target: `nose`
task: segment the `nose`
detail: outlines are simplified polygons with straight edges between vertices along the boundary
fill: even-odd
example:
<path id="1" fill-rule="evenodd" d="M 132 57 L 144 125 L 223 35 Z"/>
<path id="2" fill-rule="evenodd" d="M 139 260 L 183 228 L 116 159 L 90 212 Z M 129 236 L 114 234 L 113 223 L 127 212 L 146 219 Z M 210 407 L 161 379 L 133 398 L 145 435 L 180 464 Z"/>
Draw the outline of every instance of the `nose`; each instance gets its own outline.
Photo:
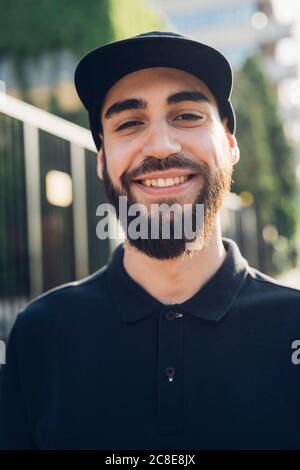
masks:
<path id="1" fill-rule="evenodd" d="M 154 123 L 152 123 L 145 137 L 146 139 L 142 152 L 144 157 L 154 157 L 163 159 L 171 155 L 177 154 L 181 152 L 182 147 L 177 138 L 175 134 L 175 130 L 170 128 L 167 122 L 162 120 L 158 120 Z"/>

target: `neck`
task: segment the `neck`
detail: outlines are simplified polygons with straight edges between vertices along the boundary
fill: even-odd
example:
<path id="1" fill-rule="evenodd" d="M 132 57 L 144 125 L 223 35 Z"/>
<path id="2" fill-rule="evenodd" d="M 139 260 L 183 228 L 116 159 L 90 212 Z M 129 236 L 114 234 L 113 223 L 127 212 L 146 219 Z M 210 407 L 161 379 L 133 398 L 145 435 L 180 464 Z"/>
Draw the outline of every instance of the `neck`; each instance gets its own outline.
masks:
<path id="1" fill-rule="evenodd" d="M 133 279 L 149 293 L 163 304 L 180 304 L 192 297 L 195 293 L 201 289 L 220 267 L 224 260 L 226 255 L 226 251 L 222 242 L 220 224 L 218 219 L 214 227 L 209 241 L 207 245 L 201 249 L 194 252 L 192 257 L 187 255 L 180 259 L 164 260 L 155 260 L 141 253 L 126 242 L 124 246 L 124 268 L 130 276 Z"/>

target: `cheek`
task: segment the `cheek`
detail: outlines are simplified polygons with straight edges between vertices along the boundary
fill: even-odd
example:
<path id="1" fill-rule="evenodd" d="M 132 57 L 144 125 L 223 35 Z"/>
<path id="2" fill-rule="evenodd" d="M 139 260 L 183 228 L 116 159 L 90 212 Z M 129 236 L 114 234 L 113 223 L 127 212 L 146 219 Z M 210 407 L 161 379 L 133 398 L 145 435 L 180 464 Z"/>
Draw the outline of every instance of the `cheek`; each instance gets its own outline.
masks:
<path id="1" fill-rule="evenodd" d="M 198 148 L 198 157 L 204 161 L 206 161 L 208 165 L 218 167 L 222 166 L 227 163 L 228 157 L 228 144 L 225 133 L 220 129 L 215 128 L 208 132 L 199 135 L 197 142 L 193 141 L 194 149 L 196 144 Z"/>
<path id="2" fill-rule="evenodd" d="M 221 136 L 214 135 L 213 141 L 213 145 L 215 150 L 215 157 L 216 165 L 221 166 L 223 161 L 224 163 L 224 158 L 226 154 L 224 145 L 225 143 L 222 138 L 219 137 Z"/>
<path id="3" fill-rule="evenodd" d="M 105 147 L 106 153 L 106 159 L 108 172 L 111 178 L 114 183 L 118 184 L 122 175 L 127 172 L 135 168 L 141 163 L 141 159 L 138 156 L 142 155 L 140 148 L 136 142 L 130 141 L 125 139 L 117 142 L 112 140 L 107 139 Z"/>
<path id="4" fill-rule="evenodd" d="M 130 159 L 128 153 L 121 145 L 117 145 L 113 143 L 106 141 L 105 150 L 107 170 L 113 182 L 118 184 L 119 180 L 123 173 L 127 171 L 128 166 L 130 163 Z"/>
<path id="5" fill-rule="evenodd" d="M 213 132 L 200 132 L 194 135 L 190 135 L 188 139 L 185 139 L 185 142 L 183 144 L 183 149 L 196 159 L 205 162 L 210 166 L 216 164 L 220 150 L 218 147 L 220 146 L 217 137 Z"/>

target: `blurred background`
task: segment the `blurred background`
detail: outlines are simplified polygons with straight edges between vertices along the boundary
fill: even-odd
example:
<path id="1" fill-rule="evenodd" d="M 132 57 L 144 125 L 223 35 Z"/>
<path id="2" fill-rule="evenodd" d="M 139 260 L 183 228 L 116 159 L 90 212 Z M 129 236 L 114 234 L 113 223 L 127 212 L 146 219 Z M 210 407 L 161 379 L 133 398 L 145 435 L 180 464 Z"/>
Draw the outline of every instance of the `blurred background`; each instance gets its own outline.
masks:
<path id="1" fill-rule="evenodd" d="M 15 0 L 11 3 L 0 0 L 1 15 L 0 20 L 0 339 L 6 339 L 16 315 L 31 298 L 55 286 L 84 277 L 105 264 L 117 242 L 97 239 L 96 234 L 96 207 L 105 200 L 102 184 L 96 175 L 96 153 L 88 128 L 87 115 L 76 95 L 73 79 L 75 67 L 84 54 L 103 43 L 151 30 L 171 30 L 183 33 L 216 47 L 230 59 L 235 73 L 235 83 L 232 97 L 237 116 L 237 137 L 241 151 L 241 159 L 235 170 L 232 192 L 226 200 L 222 213 L 223 234 L 236 240 L 243 254 L 253 266 L 289 285 L 300 289 L 300 195 L 300 77 L 299 73 L 300 43 L 300 2 L 296 0 L 188 0 L 62 0 Z"/>

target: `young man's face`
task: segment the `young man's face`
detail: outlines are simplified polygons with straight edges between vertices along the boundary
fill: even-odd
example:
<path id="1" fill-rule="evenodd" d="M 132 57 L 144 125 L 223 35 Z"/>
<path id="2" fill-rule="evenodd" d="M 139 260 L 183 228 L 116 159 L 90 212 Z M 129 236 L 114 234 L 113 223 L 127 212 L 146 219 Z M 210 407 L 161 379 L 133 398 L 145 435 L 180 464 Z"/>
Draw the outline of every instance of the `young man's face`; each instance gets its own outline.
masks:
<path id="1" fill-rule="evenodd" d="M 220 118 L 216 101 L 207 86 L 196 77 L 181 70 L 169 68 L 150 68 L 135 72 L 124 77 L 111 88 L 106 96 L 101 113 L 103 145 L 98 154 L 98 167 L 99 175 L 104 181 L 108 199 L 116 206 L 119 195 L 127 195 L 129 203 L 140 203 L 147 207 L 150 215 L 151 205 L 160 203 L 197 204 L 204 204 L 205 218 L 205 237 L 207 242 L 217 212 L 220 207 L 225 193 L 229 191 L 233 165 L 238 159 L 238 151 L 235 139 L 225 128 Z M 180 256 L 184 252 L 185 240 L 150 240 L 131 243 L 150 256 L 161 259 Z"/>

